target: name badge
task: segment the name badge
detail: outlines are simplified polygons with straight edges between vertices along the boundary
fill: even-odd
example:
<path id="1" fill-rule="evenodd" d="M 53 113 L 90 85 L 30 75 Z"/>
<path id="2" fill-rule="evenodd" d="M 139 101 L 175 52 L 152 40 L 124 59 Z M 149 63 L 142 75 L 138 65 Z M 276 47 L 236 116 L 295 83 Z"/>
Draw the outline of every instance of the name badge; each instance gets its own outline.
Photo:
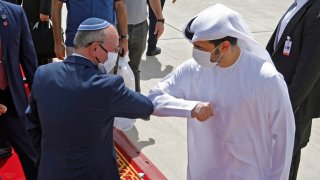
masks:
<path id="1" fill-rule="evenodd" d="M 291 48 L 292 42 L 290 39 L 291 39 L 288 35 L 287 37 L 287 41 L 286 39 L 283 51 L 283 55 L 285 56 L 289 56 Z"/>

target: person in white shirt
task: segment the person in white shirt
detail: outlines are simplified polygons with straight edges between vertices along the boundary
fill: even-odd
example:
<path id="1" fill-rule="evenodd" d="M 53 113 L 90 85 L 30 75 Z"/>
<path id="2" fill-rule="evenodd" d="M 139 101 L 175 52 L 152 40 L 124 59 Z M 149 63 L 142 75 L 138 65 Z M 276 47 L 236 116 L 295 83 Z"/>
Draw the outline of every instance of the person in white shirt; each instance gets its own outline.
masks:
<path id="1" fill-rule="evenodd" d="M 221 4 L 216 4 L 201 12 L 187 24 L 183 31 L 185 36 L 193 43 L 193 58 L 188 60 L 181 65 L 172 73 L 159 82 L 157 86 L 150 91 L 148 96 L 155 106 L 154 116 L 169 116 L 186 117 L 188 122 L 187 130 L 188 150 L 188 167 L 187 180 L 204 180 L 211 179 L 228 180 L 249 179 L 288 180 L 295 132 L 294 118 L 286 85 L 282 75 L 276 70 L 266 50 L 252 38 L 250 32 L 240 14 Z"/>

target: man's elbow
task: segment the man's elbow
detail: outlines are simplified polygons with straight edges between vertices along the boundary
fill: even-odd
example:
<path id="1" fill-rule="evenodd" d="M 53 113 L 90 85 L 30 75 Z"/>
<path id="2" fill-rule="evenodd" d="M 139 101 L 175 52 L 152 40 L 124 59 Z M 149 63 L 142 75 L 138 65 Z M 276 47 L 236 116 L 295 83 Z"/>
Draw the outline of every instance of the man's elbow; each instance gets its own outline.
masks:
<path id="1" fill-rule="evenodd" d="M 148 100 L 148 108 L 146 108 L 147 110 L 147 114 L 151 115 L 154 111 L 154 106 L 152 102 L 148 99 L 147 102 Z"/>

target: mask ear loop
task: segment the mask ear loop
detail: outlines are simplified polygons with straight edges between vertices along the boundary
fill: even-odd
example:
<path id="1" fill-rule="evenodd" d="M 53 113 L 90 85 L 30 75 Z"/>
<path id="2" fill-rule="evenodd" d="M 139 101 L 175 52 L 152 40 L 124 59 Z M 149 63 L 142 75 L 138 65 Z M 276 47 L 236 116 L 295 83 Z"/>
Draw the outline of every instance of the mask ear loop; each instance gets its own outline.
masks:
<path id="1" fill-rule="evenodd" d="M 99 43 L 100 48 L 108 55 L 108 51 L 100 44 Z M 95 57 L 95 59 L 99 62 L 97 63 L 101 63 L 97 57 Z"/>
<path id="2" fill-rule="evenodd" d="M 195 16 L 195 18 L 191 19 L 189 23 L 188 22 L 186 29 L 185 27 L 185 32 L 184 33 L 186 37 L 190 40 L 192 40 L 193 36 L 194 36 L 194 32 L 190 31 L 192 30 L 190 29 L 193 22 L 196 18 Z"/>
<path id="3" fill-rule="evenodd" d="M 220 61 L 222 56 L 221 52 L 219 52 L 220 56 L 218 57 L 216 61 L 211 61 L 211 58 L 210 60 L 210 62 L 219 64 Z M 214 53 L 215 53 L 215 55 L 219 54 L 215 52 L 217 51 L 219 47 L 222 43 L 221 43 L 213 49 L 210 54 L 210 57 L 211 57 L 211 54 Z"/>
<path id="4" fill-rule="evenodd" d="M 98 62 L 97 68 L 98 66 L 99 71 L 105 74 L 106 72 L 106 70 L 100 60 L 96 57 L 95 58 Z M 106 53 L 107 53 L 108 56 L 108 51 L 100 44 L 99 43 L 100 48 Z"/>

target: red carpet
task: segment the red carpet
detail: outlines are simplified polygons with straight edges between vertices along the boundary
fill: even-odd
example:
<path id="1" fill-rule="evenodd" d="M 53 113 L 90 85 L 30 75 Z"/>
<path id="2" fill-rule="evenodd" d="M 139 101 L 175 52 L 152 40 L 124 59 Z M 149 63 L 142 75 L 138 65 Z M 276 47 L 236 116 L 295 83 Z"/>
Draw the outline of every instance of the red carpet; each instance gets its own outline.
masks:
<path id="1" fill-rule="evenodd" d="M 146 180 L 153 179 L 162 180 L 166 179 L 164 175 L 151 163 L 151 161 L 135 148 L 128 139 L 121 131 L 115 130 L 114 133 L 114 137 L 117 156 L 117 162 L 121 179 L 122 180 Z M 8 158 L 0 160 L 0 180 L 25 180 L 24 174 L 21 167 L 19 160 L 14 151 L 12 156 Z"/>
<path id="2" fill-rule="evenodd" d="M 10 158 L 2 159 L 0 161 L 0 180 L 25 180 L 24 174 L 21 167 L 19 160 L 17 155 L 13 152 L 13 154 Z"/>

